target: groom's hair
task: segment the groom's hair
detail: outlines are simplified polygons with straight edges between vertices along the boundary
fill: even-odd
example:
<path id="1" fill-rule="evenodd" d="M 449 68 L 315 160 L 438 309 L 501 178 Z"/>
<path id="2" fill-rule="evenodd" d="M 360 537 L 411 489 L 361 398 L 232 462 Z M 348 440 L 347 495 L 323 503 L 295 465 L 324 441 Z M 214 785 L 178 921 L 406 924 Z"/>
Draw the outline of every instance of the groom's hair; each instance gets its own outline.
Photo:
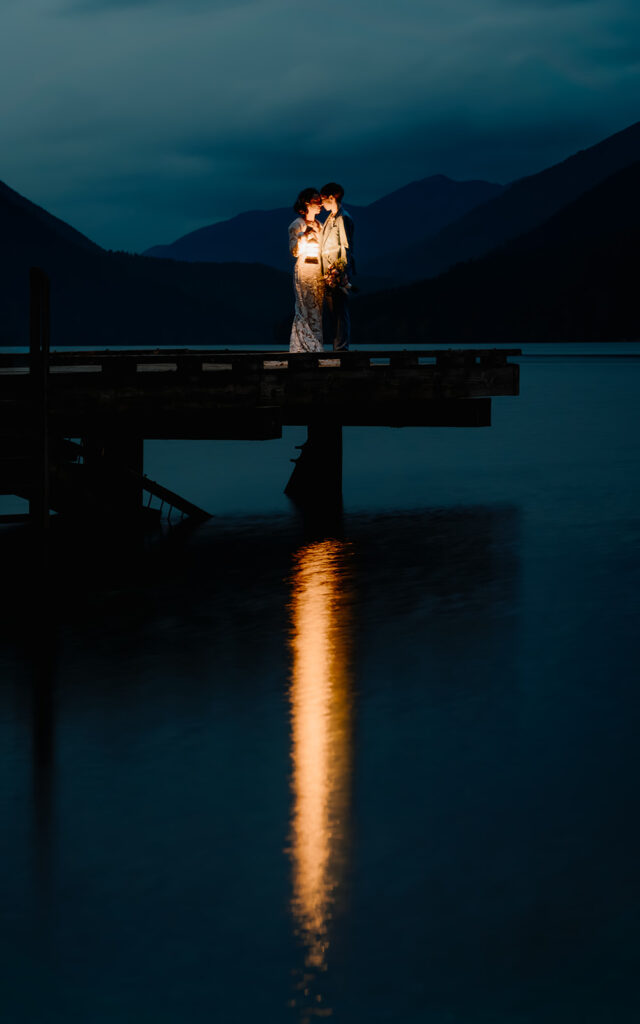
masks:
<path id="1" fill-rule="evenodd" d="M 322 196 L 334 196 L 339 201 L 344 197 L 344 188 L 336 182 L 329 182 L 322 187 L 320 191 Z"/>

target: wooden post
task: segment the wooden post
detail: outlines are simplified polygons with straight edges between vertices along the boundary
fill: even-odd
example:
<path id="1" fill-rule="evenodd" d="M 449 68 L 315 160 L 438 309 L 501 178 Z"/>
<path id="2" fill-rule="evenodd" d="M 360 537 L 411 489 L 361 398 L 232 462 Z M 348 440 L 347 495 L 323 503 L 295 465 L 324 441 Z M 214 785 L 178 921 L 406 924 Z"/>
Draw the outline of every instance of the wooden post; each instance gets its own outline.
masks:
<path id="1" fill-rule="evenodd" d="M 108 439 L 105 448 L 105 456 L 108 461 L 130 472 L 118 476 L 118 484 L 113 483 L 115 491 L 114 495 L 116 508 L 124 517 L 139 518 L 142 512 L 143 504 L 143 487 L 144 443 L 143 438 L 135 436 L 118 436 Z"/>
<path id="2" fill-rule="evenodd" d="M 29 502 L 29 512 L 33 524 L 46 531 L 49 525 L 49 506 L 50 494 L 48 416 L 48 391 L 50 336 L 50 280 L 41 268 L 31 267 L 30 272 L 30 367 L 33 426 L 33 479 Z"/>
<path id="3" fill-rule="evenodd" d="M 307 428 L 307 442 L 302 446 L 300 456 L 295 462 L 294 469 L 284 492 L 293 500 L 302 505 L 313 504 L 320 506 L 334 506 L 342 501 L 342 428 L 341 424 L 321 420 L 310 423 Z"/>
<path id="4" fill-rule="evenodd" d="M 92 489 L 99 509 L 105 515 L 113 514 L 126 519 L 134 518 L 140 515 L 143 505 L 143 461 L 144 441 L 141 437 L 111 433 L 98 436 L 93 435 L 84 439 L 83 446 L 85 451 L 84 464 L 92 482 Z"/>
<path id="5" fill-rule="evenodd" d="M 55 723 L 53 682 L 54 672 L 54 636 L 47 590 L 41 592 L 40 599 L 34 618 L 34 624 L 38 630 L 38 640 L 32 647 L 32 695 L 31 726 L 32 748 L 31 753 L 36 879 L 41 917 L 40 926 L 48 927 L 52 893 L 52 839 L 55 759 Z"/>

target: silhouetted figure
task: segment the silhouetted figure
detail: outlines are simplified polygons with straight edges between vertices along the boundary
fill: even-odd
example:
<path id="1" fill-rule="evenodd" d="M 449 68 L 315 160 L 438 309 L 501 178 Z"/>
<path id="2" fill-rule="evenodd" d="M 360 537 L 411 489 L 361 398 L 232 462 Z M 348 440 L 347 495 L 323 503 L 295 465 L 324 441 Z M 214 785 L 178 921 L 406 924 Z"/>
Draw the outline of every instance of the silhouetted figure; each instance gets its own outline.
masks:
<path id="1" fill-rule="evenodd" d="M 355 270 L 353 251 L 354 224 L 352 218 L 342 205 L 344 190 L 337 182 L 329 182 L 321 188 L 322 203 L 328 215 L 322 227 L 321 246 L 321 263 L 325 286 L 326 322 L 329 336 L 326 340 L 331 343 L 334 351 L 348 350 L 350 341 L 350 318 L 348 300 L 348 294 L 351 287 L 351 278 Z"/>

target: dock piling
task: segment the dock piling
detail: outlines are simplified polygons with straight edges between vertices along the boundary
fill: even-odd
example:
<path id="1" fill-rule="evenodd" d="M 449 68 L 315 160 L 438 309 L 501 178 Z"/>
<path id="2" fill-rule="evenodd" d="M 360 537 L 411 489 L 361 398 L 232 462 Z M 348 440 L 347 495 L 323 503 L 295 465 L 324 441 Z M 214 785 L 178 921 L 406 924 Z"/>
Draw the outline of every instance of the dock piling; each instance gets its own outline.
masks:
<path id="1" fill-rule="evenodd" d="M 285 489 L 287 496 L 300 505 L 312 503 L 323 505 L 332 505 L 340 502 L 342 498 L 342 427 L 339 423 L 317 420 L 308 424 L 306 443 L 300 447 L 300 456 L 295 460 L 295 466 Z"/>

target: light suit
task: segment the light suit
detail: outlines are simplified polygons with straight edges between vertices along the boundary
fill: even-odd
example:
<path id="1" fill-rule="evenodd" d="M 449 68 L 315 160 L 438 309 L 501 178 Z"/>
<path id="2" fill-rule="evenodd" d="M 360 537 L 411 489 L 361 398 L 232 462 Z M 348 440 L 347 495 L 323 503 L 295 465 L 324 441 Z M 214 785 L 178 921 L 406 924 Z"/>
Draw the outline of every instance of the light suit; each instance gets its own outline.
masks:
<path id="1" fill-rule="evenodd" d="M 320 258 L 322 275 L 326 274 L 332 264 L 339 260 L 345 260 L 347 276 L 349 280 L 355 271 L 353 251 L 354 224 L 350 214 L 340 205 L 335 214 L 329 214 L 323 224 L 320 242 Z M 325 323 L 329 337 L 324 340 L 331 341 L 334 352 L 349 349 L 350 333 L 350 319 L 347 295 L 339 288 L 325 288 Z"/>

